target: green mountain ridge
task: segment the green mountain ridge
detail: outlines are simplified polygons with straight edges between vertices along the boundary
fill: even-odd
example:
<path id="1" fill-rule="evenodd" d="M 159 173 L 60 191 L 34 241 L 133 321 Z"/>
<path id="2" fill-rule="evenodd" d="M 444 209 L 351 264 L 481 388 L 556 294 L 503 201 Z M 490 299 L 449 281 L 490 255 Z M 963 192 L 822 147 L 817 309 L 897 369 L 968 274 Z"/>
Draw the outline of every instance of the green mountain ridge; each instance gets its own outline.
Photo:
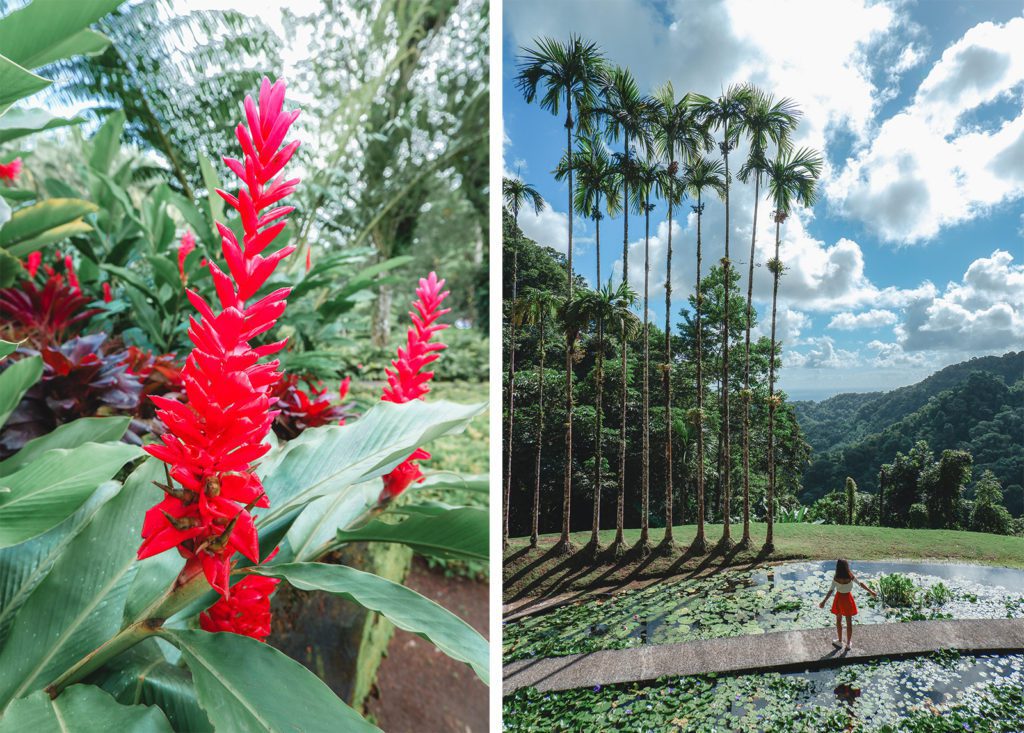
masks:
<path id="1" fill-rule="evenodd" d="M 992 470 L 1004 488 L 1007 507 L 1018 517 L 1024 509 L 1024 352 L 1010 352 L 1002 356 L 980 357 L 946 367 L 916 384 L 885 392 L 837 395 L 821 402 L 794 402 L 798 420 L 814 453 L 803 477 L 802 501 L 806 504 L 843 485 L 846 476 L 852 476 L 862 490 L 876 492 L 880 466 L 893 460 L 897 451 L 906 452 L 919 440 L 925 440 L 937 456 L 945 449 L 968 450 L 974 457 L 974 480 L 986 469 Z"/>

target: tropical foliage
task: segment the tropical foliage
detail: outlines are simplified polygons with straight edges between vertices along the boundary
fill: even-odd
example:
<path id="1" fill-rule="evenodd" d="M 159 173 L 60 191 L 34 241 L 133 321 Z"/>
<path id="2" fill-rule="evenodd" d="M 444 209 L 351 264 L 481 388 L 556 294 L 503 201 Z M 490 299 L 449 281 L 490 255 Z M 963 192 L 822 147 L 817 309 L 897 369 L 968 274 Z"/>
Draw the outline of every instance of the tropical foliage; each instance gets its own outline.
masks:
<path id="1" fill-rule="evenodd" d="M 430 470 L 432 444 L 464 430 L 485 407 L 428 399 L 433 375 L 455 358 L 441 356 L 449 321 L 471 322 L 479 297 L 451 291 L 427 266 L 417 288 L 402 268 L 425 264 L 302 224 L 319 215 L 309 188 L 329 197 L 315 174 L 310 185 L 293 175 L 301 137 L 306 170 L 316 169 L 330 131 L 299 127 L 283 82 L 259 81 L 250 61 L 276 52 L 276 41 L 251 17 L 207 12 L 176 16 L 168 3 L 85 0 L 54 13 L 52 1 L 38 0 L 0 18 L 0 433 L 0 731 L 47 730 L 72 722 L 161 731 L 377 729 L 308 669 L 273 647 L 271 598 L 281 583 L 346 599 L 419 636 L 488 682 L 487 641 L 458 616 L 399 583 L 325 559 L 355 541 L 398 543 L 441 561 L 481 563 L 487 556 L 487 522 L 478 477 Z M 413 305 L 397 356 L 392 339 L 370 348 L 372 313 L 385 284 Z M 470 5 L 451 4 L 409 43 L 426 54 L 430 46 Z M 100 119 L 55 117 L 44 108 L 56 98 L 89 102 Z M 387 26 L 399 7 L 383 3 L 365 7 L 366 19 Z M 416 205 L 455 201 L 456 189 L 472 198 L 473 184 L 464 182 Z M 39 68 L 58 79 L 56 90 L 32 100 L 43 107 L 10 105 L 51 85 Z M 471 134 L 445 165 L 472 165 Z M 418 216 L 409 216 L 410 235 L 437 238 L 443 219 L 420 231 Z M 178 53 L 174 35 L 200 38 L 195 55 Z M 207 74 L 213 59 L 232 57 L 220 76 Z M 463 269 L 456 280 L 475 290 L 479 276 Z M 265 695 L 267 679 L 288 689 L 288 695 Z M 481 74 L 458 77 L 479 93 Z M 471 33 L 459 37 L 468 49 L 479 39 Z M 473 506 L 453 503 L 475 492 Z M 472 253 L 472 238 L 454 245 Z M 364 398 L 348 399 L 352 384 Z"/>
<path id="2" fill-rule="evenodd" d="M 505 536 L 560 519 L 559 551 L 572 552 L 569 531 L 591 524 L 590 552 L 598 552 L 598 530 L 613 521 L 601 512 L 616 485 L 613 554 L 624 552 L 623 527 L 634 522 L 642 529 L 636 549 L 643 556 L 652 550 L 650 525 L 667 527 L 662 550 L 673 551 L 672 524 L 693 519 L 700 527 L 691 551 L 706 552 L 704 520 L 723 521 L 722 545 L 730 548 L 733 511 L 742 510 L 742 546 L 750 547 L 749 521 L 763 504 L 770 550 L 774 513 L 795 495 L 806 450 L 790 407 L 775 386 L 780 347 L 775 337 L 776 308 L 773 294 L 770 338 L 752 339 L 758 320 L 751 303 L 757 237 L 752 234 L 745 302 L 729 250 L 730 153 L 743 143 L 740 178 L 754 177 L 757 201 L 766 193 L 776 227 L 775 256 L 768 261 L 777 294 L 783 267 L 779 255 L 783 221 L 799 206 L 813 206 L 822 160 L 813 150 L 794 150 L 790 142 L 800 114 L 797 105 L 745 83 L 731 87 L 715 99 L 693 92 L 679 94 L 670 83 L 646 95 L 629 70 L 609 62 L 594 44 L 574 35 L 566 41 L 542 37 L 521 50 L 516 83 L 528 103 L 535 101 L 562 120 L 566 147 L 554 176 L 568 183 L 568 249 L 565 257 L 523 237 L 518 220 L 523 203 L 507 193 L 536 189 L 519 179 L 506 179 L 506 218 L 504 223 L 506 352 L 516 356 L 506 384 Z M 685 308 L 674 302 L 671 281 L 673 249 L 692 244 L 669 240 L 665 264 L 665 329 L 650 322 L 650 217 L 657 202 L 664 202 L 671 236 L 672 218 L 684 204 L 697 213 L 697 278 Z M 557 330 L 566 356 L 563 374 L 544 373 L 545 353 L 554 344 L 517 320 L 519 292 L 564 291 Z M 592 290 L 574 273 L 572 235 L 574 210 L 595 222 L 598 282 Z M 620 288 L 601 279 L 600 240 L 604 215 L 622 213 L 623 249 Z M 708 198 L 721 198 L 725 210 L 724 259 L 703 270 L 701 238 L 720 234 L 701 232 L 701 218 Z M 630 277 L 630 216 L 643 218 L 643 277 Z M 562 475 L 560 511 L 550 482 L 555 475 Z M 637 309 L 638 330 L 620 313 Z M 618 362 L 618 375 L 605 370 L 607 359 Z M 533 478 L 532 520 L 526 497 Z M 742 486 L 742 502 L 733 500 L 733 486 Z M 642 292 L 632 292 L 632 283 L 643 281 Z M 618 400 L 604 400 L 609 387 Z"/>

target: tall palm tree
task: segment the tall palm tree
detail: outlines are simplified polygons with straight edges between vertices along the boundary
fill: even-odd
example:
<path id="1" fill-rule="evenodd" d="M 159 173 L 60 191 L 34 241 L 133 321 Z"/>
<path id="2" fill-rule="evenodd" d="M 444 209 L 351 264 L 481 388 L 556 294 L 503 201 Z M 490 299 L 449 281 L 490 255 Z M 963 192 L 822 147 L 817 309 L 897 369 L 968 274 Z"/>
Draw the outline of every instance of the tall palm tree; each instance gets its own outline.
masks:
<path id="1" fill-rule="evenodd" d="M 573 34 L 565 44 L 549 37 L 536 41 L 536 47 L 524 49 L 516 82 L 527 103 L 531 103 L 538 99 L 538 93 L 543 87 L 543 94 L 539 98 L 540 105 L 556 116 L 565 102 L 566 156 L 569 161 L 568 173 L 568 204 L 567 301 L 571 301 L 573 292 L 573 225 L 574 211 L 571 157 L 573 132 L 576 124 L 572 112 L 574 102 L 578 111 L 584 111 L 594 106 L 599 76 L 603 75 L 604 65 L 601 53 L 596 44 L 585 41 Z M 572 368 L 572 346 L 567 343 L 565 355 L 566 377 L 566 443 L 564 477 L 562 535 L 556 550 L 567 554 L 573 551 L 569 536 L 572 483 L 572 411 L 573 407 Z"/>
<path id="2" fill-rule="evenodd" d="M 507 545 L 509 534 L 512 454 L 512 440 L 514 413 L 516 340 L 517 332 L 515 320 L 510 319 L 510 342 L 508 362 L 509 373 L 507 402 L 508 412 L 507 438 L 505 447 L 506 459 L 503 528 L 503 547 Z M 504 177 L 502 183 L 503 204 L 513 217 L 518 233 L 518 217 L 521 210 L 528 205 L 537 215 L 543 210 L 545 203 L 542 197 L 535 187 L 519 178 Z M 519 242 L 514 242 L 513 250 L 512 303 L 516 302 L 518 287 L 518 260 Z"/>
<path id="3" fill-rule="evenodd" d="M 613 156 L 624 192 L 622 197 L 624 218 L 622 283 L 628 283 L 629 261 L 629 190 L 637 175 L 632 143 L 643 153 L 651 152 L 650 123 L 653 107 L 650 99 L 642 95 L 638 85 L 628 69 L 617 67 L 602 75 L 601 103 L 594 107 L 591 116 L 596 120 L 604 120 L 607 135 L 612 141 L 623 140 L 623 153 Z M 617 501 L 617 530 L 613 548 L 614 555 L 620 555 L 626 550 L 623 534 L 625 490 L 626 429 L 626 406 L 628 390 L 627 355 L 628 345 L 624 335 L 622 339 L 621 370 L 622 383 L 619 458 L 619 489 Z"/>
<path id="4" fill-rule="evenodd" d="M 596 365 L 596 379 L 599 395 L 604 376 L 603 359 L 605 348 L 605 324 L 614 332 L 626 333 L 626 339 L 635 337 L 639 329 L 639 321 L 631 310 L 636 300 L 636 294 L 624 282 L 614 287 L 610 280 L 596 291 L 584 290 L 566 309 L 566 318 L 575 330 L 580 330 L 590 323 L 596 324 L 598 337 L 598 347 Z M 591 541 L 588 546 L 595 555 L 599 550 L 600 506 L 602 483 L 601 464 L 601 405 L 599 397 L 597 404 L 597 419 L 598 427 L 594 493 L 595 491 Z"/>
<path id="5" fill-rule="evenodd" d="M 817 182 L 822 166 L 822 158 L 819 152 L 806 148 L 795 151 L 784 151 L 779 153 L 771 163 L 766 173 L 770 197 L 774 206 L 773 217 L 776 225 L 774 258 L 767 264 L 773 275 L 770 366 L 769 371 L 769 394 L 767 531 L 763 551 L 769 553 L 774 552 L 773 535 L 774 523 L 775 461 L 774 420 L 778 401 L 774 393 L 776 353 L 776 313 L 778 286 L 783 267 L 779 254 L 781 224 L 785 221 L 794 205 L 813 206 L 817 197 Z"/>
<path id="6" fill-rule="evenodd" d="M 538 327 L 539 352 L 538 420 L 535 444 L 535 479 L 533 496 L 530 547 L 536 547 L 538 543 L 539 527 L 539 515 L 541 480 L 541 464 L 544 424 L 544 371 L 546 343 L 546 324 L 556 316 L 560 301 L 559 297 L 548 290 L 529 288 L 513 304 L 513 319 L 520 325 L 532 325 Z"/>
<path id="7" fill-rule="evenodd" d="M 696 433 L 697 532 L 690 549 L 691 554 L 706 554 L 707 548 L 704 525 L 705 520 L 704 445 L 705 439 L 703 405 L 704 386 L 702 368 L 701 310 L 702 306 L 701 281 L 702 269 L 702 216 L 704 209 L 703 192 L 709 190 L 724 198 L 725 193 L 724 166 L 720 161 L 701 156 L 694 159 L 685 169 L 683 181 L 686 192 L 698 202 L 692 207 L 697 216 L 695 313 L 696 349 L 695 359 L 696 373 L 696 407 L 693 422 Z"/>
<path id="8" fill-rule="evenodd" d="M 677 155 L 687 162 L 711 147 L 711 137 L 699 121 L 693 95 L 687 94 L 677 101 L 672 83 L 668 82 L 657 90 L 653 98 L 652 133 L 655 149 L 667 166 L 661 179 L 659 195 L 667 201 L 668 228 L 665 289 L 665 358 L 663 370 L 663 387 L 665 394 L 665 509 L 666 529 L 662 545 L 667 550 L 673 549 L 673 462 L 672 458 L 673 430 L 671 388 L 671 321 L 673 208 L 680 203 L 685 189 L 678 177 L 680 168 Z"/>
<path id="9" fill-rule="evenodd" d="M 729 288 L 731 267 L 729 244 L 730 239 L 729 170 L 729 153 L 735 146 L 739 138 L 744 111 L 750 97 L 749 85 L 740 84 L 731 86 L 715 100 L 707 100 L 701 105 L 702 117 L 709 128 L 723 131 L 719 147 L 724 161 L 725 197 L 725 228 L 723 270 L 726 293 L 722 329 L 722 373 L 721 380 L 722 398 L 721 402 L 722 416 L 721 439 L 724 458 L 721 474 L 722 490 L 723 532 L 720 544 L 725 549 L 731 547 L 731 510 L 730 506 L 731 490 L 730 418 L 729 365 Z"/>
<path id="10" fill-rule="evenodd" d="M 760 187 L 763 176 L 768 167 L 768 146 L 773 143 L 777 150 L 788 150 L 790 146 L 790 135 L 796 125 L 800 113 L 795 103 L 787 97 L 777 101 L 769 94 L 757 88 L 752 88 L 740 125 L 750 144 L 748 157 L 739 172 L 739 178 L 745 183 L 753 177 L 755 185 L 751 245 L 749 258 L 745 326 L 742 449 L 743 471 L 743 532 L 740 547 L 745 550 L 751 548 L 750 527 L 750 405 L 752 398 L 750 383 L 750 348 L 753 317 L 752 299 Z"/>
<path id="11" fill-rule="evenodd" d="M 579 136 L 572 166 L 577 172 L 575 196 L 575 205 L 581 214 L 595 220 L 595 239 L 596 281 L 600 288 L 601 278 L 600 225 L 603 215 L 601 208 L 603 200 L 610 215 L 619 209 L 619 188 L 618 175 L 603 141 L 598 136 Z M 603 455 L 603 381 L 604 327 L 601 312 L 598 312 L 596 323 L 599 347 L 597 362 L 598 373 L 602 376 L 597 379 L 595 405 L 596 414 L 595 427 L 595 487 L 602 487 Z M 600 524 L 600 489 L 596 488 L 593 517 L 592 554 L 596 556 L 599 550 L 597 529 Z M 556 179 L 561 180 L 566 176 L 569 165 L 564 157 L 556 171 Z"/>
<path id="12" fill-rule="evenodd" d="M 637 213 L 643 213 L 645 220 L 643 316 L 643 364 L 642 387 L 642 414 L 641 531 L 636 550 L 641 557 L 648 555 L 652 550 L 649 535 L 650 514 L 649 510 L 650 450 L 650 424 L 649 411 L 650 403 L 649 370 L 650 364 L 649 333 L 650 213 L 656 207 L 651 202 L 651 195 L 657 190 L 660 174 L 660 167 L 654 159 L 649 158 L 637 160 L 637 184 L 634 188 L 633 204 Z"/>

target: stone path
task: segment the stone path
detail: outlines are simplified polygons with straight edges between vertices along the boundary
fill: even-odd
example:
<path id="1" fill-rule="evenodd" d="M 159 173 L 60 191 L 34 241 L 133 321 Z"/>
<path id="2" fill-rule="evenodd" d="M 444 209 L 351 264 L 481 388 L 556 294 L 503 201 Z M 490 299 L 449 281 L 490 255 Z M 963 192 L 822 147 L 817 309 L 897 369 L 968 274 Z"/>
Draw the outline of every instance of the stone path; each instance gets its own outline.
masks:
<path id="1" fill-rule="evenodd" d="M 504 665 L 503 695 L 508 695 L 521 688 L 532 686 L 541 691 L 559 690 L 655 679 L 662 676 L 813 669 L 867 661 L 883 657 L 905 657 L 926 654 L 942 649 L 956 649 L 963 653 L 1024 652 L 1024 619 L 921 621 L 854 626 L 854 648 L 850 652 L 835 650 L 830 644 L 835 628 L 775 632 L 662 645 L 653 645 L 549 658 L 520 660 Z"/>

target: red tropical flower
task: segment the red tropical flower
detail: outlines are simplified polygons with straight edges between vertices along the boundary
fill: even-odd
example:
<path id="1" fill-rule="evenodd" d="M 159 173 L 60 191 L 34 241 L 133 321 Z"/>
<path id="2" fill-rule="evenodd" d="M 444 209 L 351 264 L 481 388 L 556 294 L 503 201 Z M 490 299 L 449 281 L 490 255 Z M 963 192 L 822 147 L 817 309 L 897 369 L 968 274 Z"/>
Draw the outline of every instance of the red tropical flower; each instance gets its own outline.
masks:
<path id="1" fill-rule="evenodd" d="M 264 643 L 271 631 L 270 597 L 281 580 L 257 575 L 248 575 L 232 587 L 230 598 L 221 598 L 205 612 L 200 615 L 200 627 L 207 632 L 229 632 L 249 636 Z"/>
<path id="2" fill-rule="evenodd" d="M 15 286 L 0 290 L 0 314 L 10 321 L 9 325 L 17 337 L 12 340 L 31 339 L 42 345 L 59 341 L 77 331 L 94 315 L 101 311 L 86 307 L 91 299 L 83 295 L 77 284 L 77 280 L 70 284 L 50 266 L 44 266 L 49 278 L 39 288 L 32 279 L 23 280 Z M 68 270 L 69 281 L 74 270 Z"/>
<path id="3" fill-rule="evenodd" d="M 338 403 L 332 400 L 322 382 L 316 381 L 311 377 L 292 374 L 285 374 L 275 388 L 272 395 L 274 399 L 273 409 L 278 413 L 275 418 L 273 428 L 277 436 L 284 440 L 294 439 L 306 429 L 331 424 L 344 425 L 351 405 L 344 403 L 351 379 L 347 377 L 340 383 Z M 299 386 L 303 381 L 307 387 L 306 391 Z"/>
<path id="4" fill-rule="evenodd" d="M 106 304 L 112 302 L 113 298 L 112 293 L 109 282 L 103 282 L 102 286 L 103 300 Z"/>
<path id="5" fill-rule="evenodd" d="M 26 262 L 24 266 L 28 273 L 30 278 L 35 278 L 42 260 L 42 254 L 40 251 L 36 251 L 29 254 Z"/>
<path id="6" fill-rule="evenodd" d="M 138 556 L 141 560 L 174 547 L 188 560 L 181 577 L 190 577 L 201 569 L 212 587 L 228 598 L 231 560 L 237 550 L 254 563 L 259 561 L 257 535 L 250 511 L 253 507 L 270 505 L 252 465 L 270 449 L 264 441 L 274 419 L 271 392 L 280 378 L 277 361 L 260 363 L 260 359 L 283 349 L 285 341 L 254 347 L 249 341 L 271 330 L 284 309 L 290 289 L 284 287 L 250 303 L 280 261 L 295 249 L 288 245 L 267 256 L 261 255 L 285 226 L 283 219 L 294 207 L 275 205 L 294 190 L 298 180 L 277 176 L 300 143 L 282 144 L 299 111 L 282 112 L 286 84 L 263 79 L 258 104 L 247 96 L 244 105 L 247 123 L 235 128 L 245 162 L 225 157 L 224 162 L 243 182 L 237 196 L 218 190 L 218 194 L 239 213 L 244 230 L 242 246 L 229 228 L 217 223 L 230 276 L 212 262 L 208 262 L 221 309 L 218 314 L 196 291 L 185 291 L 201 318 L 191 317 L 189 335 L 194 346 L 181 372 L 188 403 L 154 396 L 159 416 L 168 429 L 158 444 L 146 446 L 146 451 L 167 464 L 166 498 L 146 513 Z"/>
<path id="7" fill-rule="evenodd" d="M 13 184 L 22 171 L 22 161 L 20 157 L 6 163 L 0 163 L 0 181 L 4 181 L 9 184 Z"/>
<path id="8" fill-rule="evenodd" d="M 416 292 L 417 298 L 413 303 L 414 310 L 408 313 L 414 325 L 408 329 L 406 348 L 399 347 L 397 359 L 392 361 L 392 369 L 386 369 L 388 386 L 383 389 L 382 401 L 402 403 L 421 398 L 429 392 L 429 382 L 434 375 L 434 371 L 425 371 L 426 367 L 439 358 L 439 352 L 446 348 L 445 344 L 431 340 L 435 334 L 446 328 L 447 324 L 437 323 L 438 319 L 451 310 L 441 308 L 442 301 L 449 295 L 448 291 L 441 292 L 446 281 L 438 280 L 435 273 L 431 272 L 428 278 L 421 278 Z M 378 501 L 384 503 L 400 495 L 412 482 L 423 482 L 423 475 L 416 462 L 429 459 L 431 455 L 420 447 L 407 459 L 384 478 L 384 486 Z"/>
<path id="9" fill-rule="evenodd" d="M 72 258 L 70 255 L 66 255 L 64 259 L 65 269 L 69 284 L 75 292 L 81 292 L 81 288 L 75 272 Z"/>
<path id="10" fill-rule="evenodd" d="M 196 248 L 196 240 L 191 231 L 186 231 L 181 240 L 178 250 L 177 260 L 181 280 L 183 284 L 187 284 L 187 276 L 185 272 L 185 264 L 187 257 Z"/>

